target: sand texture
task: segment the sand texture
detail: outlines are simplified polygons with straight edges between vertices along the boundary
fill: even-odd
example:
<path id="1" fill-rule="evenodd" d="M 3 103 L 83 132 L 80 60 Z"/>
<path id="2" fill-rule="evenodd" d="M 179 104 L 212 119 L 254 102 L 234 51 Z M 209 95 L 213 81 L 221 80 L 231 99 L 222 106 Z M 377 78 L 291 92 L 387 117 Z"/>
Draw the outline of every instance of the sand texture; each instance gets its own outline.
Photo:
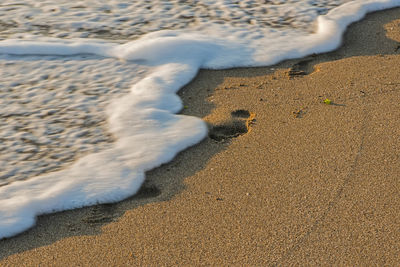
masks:
<path id="1" fill-rule="evenodd" d="M 351 26 L 346 34 L 343 46 L 335 52 L 284 62 L 273 67 L 224 70 L 218 71 L 202 70 L 192 82 L 179 92 L 186 106 L 182 113 L 203 117 L 210 125 L 210 136 L 199 144 L 181 153 L 170 163 L 148 173 L 146 183 L 138 195 L 120 203 L 96 206 L 39 217 L 36 227 L 16 237 L 0 241 L 0 266 L 134 266 L 179 266 L 202 265 L 228 266 L 305 265 L 398 265 L 400 259 L 400 9 L 392 9 L 368 15 L 364 20 Z M 322 102 L 327 98 L 333 102 L 329 105 Z"/>

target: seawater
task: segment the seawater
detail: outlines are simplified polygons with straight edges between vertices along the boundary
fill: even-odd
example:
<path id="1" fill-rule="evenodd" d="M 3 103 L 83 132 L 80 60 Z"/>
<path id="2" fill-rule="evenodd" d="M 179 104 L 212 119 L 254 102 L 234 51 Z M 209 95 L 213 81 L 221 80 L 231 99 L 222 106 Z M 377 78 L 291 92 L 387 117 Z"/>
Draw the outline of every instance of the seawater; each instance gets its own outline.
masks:
<path id="1" fill-rule="evenodd" d="M 233 1 L 226 0 L 182 1 L 56 1 L 14 1 L 5 0 L 0 5 L 0 184 L 0 238 L 12 236 L 33 226 L 37 215 L 99 203 L 119 201 L 136 193 L 145 178 L 144 172 L 171 160 L 178 152 L 198 142 L 206 136 L 207 130 L 202 119 L 175 114 L 183 108 L 176 92 L 184 85 L 192 80 L 200 68 L 222 68 L 271 65 L 285 59 L 301 57 L 334 49 L 340 45 L 343 32 L 349 24 L 362 18 L 367 12 L 400 6 L 400 0 L 261 0 Z"/>

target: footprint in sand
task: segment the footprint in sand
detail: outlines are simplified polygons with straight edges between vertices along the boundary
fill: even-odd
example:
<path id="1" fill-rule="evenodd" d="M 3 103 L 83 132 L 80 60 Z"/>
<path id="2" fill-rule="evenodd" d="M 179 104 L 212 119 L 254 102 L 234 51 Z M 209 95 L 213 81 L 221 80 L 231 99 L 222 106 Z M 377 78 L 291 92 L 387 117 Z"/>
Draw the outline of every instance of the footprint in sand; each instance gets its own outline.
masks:
<path id="1" fill-rule="evenodd" d="M 247 110 L 239 109 L 231 112 L 231 118 L 227 121 L 221 124 L 217 125 L 211 127 L 209 131 L 209 137 L 214 140 L 221 141 L 239 136 L 247 133 L 250 129 L 250 125 L 255 122 L 255 114 L 250 112 Z"/>
<path id="2" fill-rule="evenodd" d="M 288 72 L 287 74 L 290 80 L 296 77 L 299 77 L 307 75 L 313 72 L 314 70 L 313 66 L 312 65 L 313 59 L 312 57 L 310 58 L 306 58 L 292 65 L 292 66 Z"/>
<path id="3" fill-rule="evenodd" d="M 83 219 L 82 220 L 83 222 L 93 226 L 100 224 L 108 223 L 112 221 L 115 216 L 114 213 L 114 209 L 112 204 L 102 204 L 100 205 L 96 205 L 91 208 L 91 210 L 90 215 L 89 215 Z"/>

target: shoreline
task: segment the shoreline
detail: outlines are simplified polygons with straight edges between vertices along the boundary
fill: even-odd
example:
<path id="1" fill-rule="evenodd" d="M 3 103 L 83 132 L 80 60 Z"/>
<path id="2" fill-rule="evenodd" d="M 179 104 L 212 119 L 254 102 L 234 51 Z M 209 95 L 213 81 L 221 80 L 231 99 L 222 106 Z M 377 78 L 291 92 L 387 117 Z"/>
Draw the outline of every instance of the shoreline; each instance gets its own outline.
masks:
<path id="1" fill-rule="evenodd" d="M 171 162 L 146 174 L 147 178 L 144 188 L 137 196 L 116 204 L 94 206 L 82 209 L 41 216 L 34 228 L 16 237 L 0 241 L 1 265 L 49 263 L 66 264 L 70 263 L 95 264 L 95 260 L 111 263 L 114 259 L 120 264 L 172 264 L 182 256 L 180 263 L 241 264 L 295 263 L 298 258 L 307 263 L 369 263 L 396 262 L 395 247 L 388 246 L 399 244 L 398 232 L 389 223 L 399 218 L 399 213 L 386 213 L 397 207 L 383 210 L 387 200 L 396 201 L 395 194 L 387 196 L 386 190 L 381 192 L 386 197 L 376 201 L 358 196 L 363 189 L 373 190 L 370 184 L 363 184 L 362 175 L 373 176 L 377 185 L 382 179 L 368 164 L 379 170 L 379 159 L 391 159 L 380 167 L 395 161 L 396 153 L 390 146 L 399 142 L 393 139 L 380 150 L 378 134 L 379 114 L 395 124 L 383 126 L 384 132 L 394 137 L 399 130 L 395 122 L 398 103 L 391 102 L 398 94 L 396 75 L 400 59 L 396 50 L 400 36 L 399 25 L 400 9 L 391 9 L 370 14 L 360 22 L 354 24 L 346 31 L 344 45 L 336 51 L 302 59 L 290 60 L 270 67 L 223 70 L 202 70 L 192 82 L 178 92 L 187 108 L 181 113 L 204 118 L 210 125 L 228 127 L 249 122 L 251 114 L 256 114 L 250 132 L 233 138 L 227 133 L 223 141 L 209 138 L 181 153 Z M 374 223 L 386 229 L 382 233 L 378 231 L 373 240 L 366 233 Z M 306 74 L 288 77 L 288 72 L 297 68 Z M 383 188 L 397 187 L 399 182 L 389 180 Z M 362 243 L 367 252 L 375 249 L 378 257 L 371 258 L 362 248 Z M 322 105 L 324 98 L 332 99 L 337 105 Z M 250 114 L 232 115 L 235 110 L 247 110 Z M 385 175 L 396 174 L 396 165 L 392 167 Z M 374 209 L 356 201 L 379 205 Z M 397 18 L 397 22 L 386 26 L 387 34 L 382 27 Z M 357 218 L 368 220 L 359 226 Z M 398 238 L 391 242 L 388 233 Z M 85 243 L 89 243 L 92 251 L 85 249 Z M 352 210 L 358 217 L 346 214 Z M 344 245 L 333 251 L 333 245 Z M 349 249 L 357 255 L 346 254 Z M 385 39 L 385 35 L 397 40 Z M 384 248 L 376 247 L 384 242 Z M 374 158 L 374 151 L 379 154 Z"/>

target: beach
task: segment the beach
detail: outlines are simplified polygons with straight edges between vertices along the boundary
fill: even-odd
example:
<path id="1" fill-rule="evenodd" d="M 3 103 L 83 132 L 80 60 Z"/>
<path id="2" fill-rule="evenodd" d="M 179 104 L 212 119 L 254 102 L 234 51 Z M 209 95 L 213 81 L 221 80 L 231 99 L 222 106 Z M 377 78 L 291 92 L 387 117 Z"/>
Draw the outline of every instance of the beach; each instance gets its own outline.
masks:
<path id="1" fill-rule="evenodd" d="M 116 204 L 105 204 L 40 216 L 35 227 L 17 236 L 0 241 L 0 266 L 93 266 L 164 266 L 231 265 L 235 266 L 296 265 L 396 265 L 400 260 L 400 156 L 399 152 L 400 142 L 400 9 L 392 9 L 370 14 L 361 21 L 353 24 L 347 29 L 342 46 L 334 52 L 286 61 L 273 66 L 222 70 L 201 70 L 193 81 L 180 90 L 179 94 L 184 104 L 183 114 L 204 118 L 209 127 L 209 136 L 200 143 L 180 153 L 173 161 L 146 173 L 146 181 L 137 195 Z"/>

